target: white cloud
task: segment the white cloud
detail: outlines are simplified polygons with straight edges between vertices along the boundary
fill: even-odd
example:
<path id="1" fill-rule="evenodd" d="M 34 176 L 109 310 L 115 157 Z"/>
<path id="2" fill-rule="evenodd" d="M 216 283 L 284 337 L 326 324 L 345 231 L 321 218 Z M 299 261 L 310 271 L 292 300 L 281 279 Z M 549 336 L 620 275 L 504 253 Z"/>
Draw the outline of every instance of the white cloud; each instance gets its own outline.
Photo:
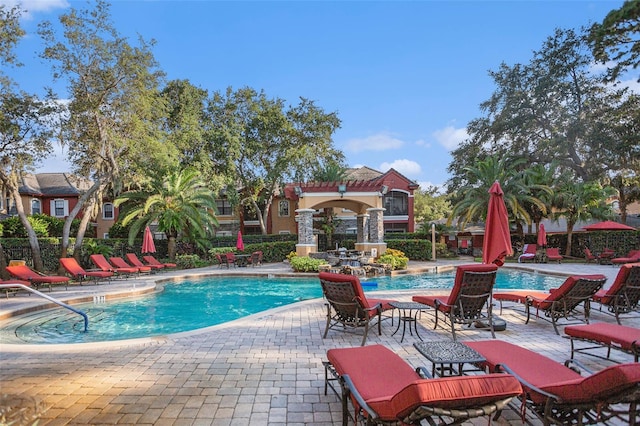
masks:
<path id="1" fill-rule="evenodd" d="M 382 163 L 379 167 L 379 170 L 385 172 L 392 168 L 396 170 L 404 175 L 408 177 L 417 176 L 421 174 L 422 170 L 421 166 L 416 162 L 411 160 L 403 159 L 399 159 L 390 163 L 386 162 Z"/>
<path id="2" fill-rule="evenodd" d="M 454 149 L 469 136 L 465 128 L 456 128 L 452 126 L 448 126 L 440 130 L 433 132 L 433 135 L 437 142 L 448 150 L 450 151 Z"/>
<path id="3" fill-rule="evenodd" d="M 372 135 L 365 138 L 357 139 L 351 139 L 346 142 L 346 150 L 354 152 L 369 151 L 380 151 L 397 149 L 403 146 L 404 142 L 396 138 L 389 134 L 383 133 L 377 133 L 379 134 Z"/>
<path id="4" fill-rule="evenodd" d="M 18 5 L 24 12 L 23 17 L 30 18 L 31 14 L 39 12 L 49 12 L 56 9 L 68 8 L 70 5 L 68 0 L 0 0 L 0 4 L 11 8 Z"/>
<path id="5" fill-rule="evenodd" d="M 431 148 L 431 143 L 426 141 L 422 139 L 418 140 L 414 143 L 418 146 L 421 146 L 427 148 Z"/>
<path id="6" fill-rule="evenodd" d="M 636 80 L 638 79 L 631 79 L 627 80 L 619 81 L 618 86 L 625 87 L 629 88 L 631 91 L 637 94 L 640 94 L 640 83 Z"/>

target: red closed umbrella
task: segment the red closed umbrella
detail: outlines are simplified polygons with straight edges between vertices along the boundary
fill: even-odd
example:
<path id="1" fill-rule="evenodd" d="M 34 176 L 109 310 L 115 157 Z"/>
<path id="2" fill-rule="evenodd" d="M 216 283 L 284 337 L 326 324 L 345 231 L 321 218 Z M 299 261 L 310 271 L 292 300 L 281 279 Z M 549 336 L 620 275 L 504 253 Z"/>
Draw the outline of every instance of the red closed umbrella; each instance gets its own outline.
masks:
<path id="1" fill-rule="evenodd" d="M 155 244 L 153 238 L 153 236 L 150 230 L 149 226 L 146 226 L 143 237 L 142 252 L 143 253 L 155 253 L 156 251 Z"/>
<path id="2" fill-rule="evenodd" d="M 236 246 L 237 250 L 242 251 L 244 250 L 244 245 L 242 237 L 241 231 L 238 231 L 237 240 Z"/>
<path id="3" fill-rule="evenodd" d="M 499 266 L 503 266 L 505 257 L 513 254 L 510 235 L 508 214 L 503 196 L 504 194 L 499 183 L 496 180 L 489 190 L 490 196 L 485 227 L 485 232 L 483 244 L 483 263 L 488 264 L 493 263 Z"/>
<path id="4" fill-rule="evenodd" d="M 537 245 L 541 247 L 545 247 L 547 244 L 547 240 L 546 231 L 544 225 L 545 224 L 540 223 L 539 228 L 537 239 Z"/>

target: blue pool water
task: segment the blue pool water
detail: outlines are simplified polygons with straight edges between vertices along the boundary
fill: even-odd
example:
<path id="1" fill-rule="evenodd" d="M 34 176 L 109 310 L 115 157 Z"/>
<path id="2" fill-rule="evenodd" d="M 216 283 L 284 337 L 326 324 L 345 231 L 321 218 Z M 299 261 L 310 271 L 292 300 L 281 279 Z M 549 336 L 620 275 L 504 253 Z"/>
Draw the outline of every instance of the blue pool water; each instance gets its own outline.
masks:
<path id="1" fill-rule="evenodd" d="M 41 344 L 95 342 L 155 336 L 193 330 L 219 324 L 277 307 L 304 300 L 322 297 L 318 279 L 274 278 L 213 277 L 205 279 L 166 284 L 162 292 L 138 298 L 104 303 L 73 305 L 89 316 L 89 330 L 84 334 L 82 317 L 63 309 L 36 312 L 17 317 L 3 323 L 0 332 L 0 342 Z M 416 289 L 452 288 L 454 274 L 450 273 L 411 275 L 396 277 L 380 277 L 363 282 L 364 292 Z M 547 275 L 502 270 L 498 273 L 496 288 L 522 288 L 544 290 L 558 286 L 564 279 Z"/>

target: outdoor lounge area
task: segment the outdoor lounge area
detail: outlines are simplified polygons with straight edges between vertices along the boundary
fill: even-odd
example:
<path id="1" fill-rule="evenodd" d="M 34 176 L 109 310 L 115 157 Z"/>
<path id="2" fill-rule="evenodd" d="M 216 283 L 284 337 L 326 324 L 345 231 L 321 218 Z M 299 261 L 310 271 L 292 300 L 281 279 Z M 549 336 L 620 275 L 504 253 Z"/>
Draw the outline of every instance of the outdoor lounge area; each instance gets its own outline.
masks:
<path id="1" fill-rule="evenodd" d="M 344 420 L 341 400 L 332 392 L 324 393 L 325 365 L 328 350 L 361 347 L 362 333 L 329 332 L 326 338 L 322 337 L 326 324 L 326 307 L 323 299 L 314 299 L 283 307 L 203 330 L 132 341 L 73 345 L 3 345 L 0 380 L 12 396 L 27 398 L 17 402 L 33 406 L 35 400 L 45 407 L 38 425 L 69 424 L 239 424 L 338 425 Z M 566 337 L 556 335 L 552 325 L 545 321 L 532 321 L 526 325 L 524 312 L 506 307 L 500 317 L 508 323 L 505 330 L 495 332 L 496 339 L 534 351 L 558 363 L 571 357 L 571 343 Z M 413 344 L 421 341 L 416 336 L 393 334 L 397 324 L 384 320 L 380 336 L 371 329 L 364 347 L 382 345 L 413 369 L 422 366 L 430 370 L 432 364 Z M 98 285 L 70 286 L 68 291 L 58 287 L 50 295 L 90 294 L 98 290 L 124 291 L 136 282 L 138 291 L 151 282 L 182 275 L 184 271 L 168 271 L 161 274 L 145 275 Z M 579 274 L 605 274 L 610 285 L 620 269 L 594 264 L 527 264 L 508 266 L 548 273 Z M 290 271 L 285 264 L 266 264 L 259 268 L 211 268 L 189 271 L 190 275 L 209 274 L 285 274 Z M 434 315 L 424 312 L 417 320 L 423 343 L 441 341 L 452 342 L 451 330 L 440 327 L 434 330 Z M 634 357 L 623 351 L 614 350 L 608 361 L 577 352 L 574 357 L 595 372 L 619 363 L 629 363 Z M 36 303 L 34 297 L 19 293 L 0 300 L 0 318 L 20 305 Z M 470 327 L 456 329 L 458 342 L 491 340 L 491 331 Z M 518 405 L 506 407 L 492 425 L 523 425 Z M 409 302 L 416 291 L 377 291 L 371 297 Z M 590 323 L 617 323 L 612 315 L 592 309 Z M 434 267 L 434 262 L 410 262 L 410 270 L 427 270 Z M 478 416 L 466 421 L 464 425 L 487 425 L 488 416 Z M 640 328 L 640 319 L 625 316 L 622 320 L 625 326 Z M 529 409 L 525 414 L 530 425 L 541 425 L 541 421 Z M 436 266 L 443 269 L 455 267 L 452 263 L 437 262 Z M 606 355 L 606 346 L 600 352 Z"/>

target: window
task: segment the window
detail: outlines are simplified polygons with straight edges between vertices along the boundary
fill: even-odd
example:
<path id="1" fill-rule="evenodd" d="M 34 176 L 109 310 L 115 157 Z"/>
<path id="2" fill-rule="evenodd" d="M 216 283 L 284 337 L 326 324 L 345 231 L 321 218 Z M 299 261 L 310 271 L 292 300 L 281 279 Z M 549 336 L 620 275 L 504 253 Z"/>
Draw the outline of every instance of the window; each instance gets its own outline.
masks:
<path id="1" fill-rule="evenodd" d="M 51 215 L 55 217 L 64 217 L 68 215 L 68 201 L 63 199 L 58 199 L 54 200 L 51 200 Z"/>
<path id="2" fill-rule="evenodd" d="M 289 211 L 289 201 L 287 200 L 281 200 L 279 203 L 279 208 L 278 212 L 280 217 L 288 217 L 290 216 Z"/>
<path id="3" fill-rule="evenodd" d="M 383 201 L 385 210 L 384 212 L 384 216 L 395 216 L 408 215 L 408 194 L 403 192 L 397 191 L 392 191 L 385 195 Z"/>
<path id="4" fill-rule="evenodd" d="M 32 199 L 31 202 L 31 213 L 32 215 L 39 214 L 42 212 L 41 207 L 41 203 L 39 199 Z"/>
<path id="5" fill-rule="evenodd" d="M 111 203 L 104 203 L 103 206 L 102 211 L 102 215 L 104 220 L 114 220 L 114 205 Z"/>
<path id="6" fill-rule="evenodd" d="M 233 209 L 231 205 L 228 200 L 222 199 L 218 199 L 217 201 L 216 199 L 216 204 L 218 212 L 219 215 L 228 216 L 234 215 L 233 214 Z"/>

